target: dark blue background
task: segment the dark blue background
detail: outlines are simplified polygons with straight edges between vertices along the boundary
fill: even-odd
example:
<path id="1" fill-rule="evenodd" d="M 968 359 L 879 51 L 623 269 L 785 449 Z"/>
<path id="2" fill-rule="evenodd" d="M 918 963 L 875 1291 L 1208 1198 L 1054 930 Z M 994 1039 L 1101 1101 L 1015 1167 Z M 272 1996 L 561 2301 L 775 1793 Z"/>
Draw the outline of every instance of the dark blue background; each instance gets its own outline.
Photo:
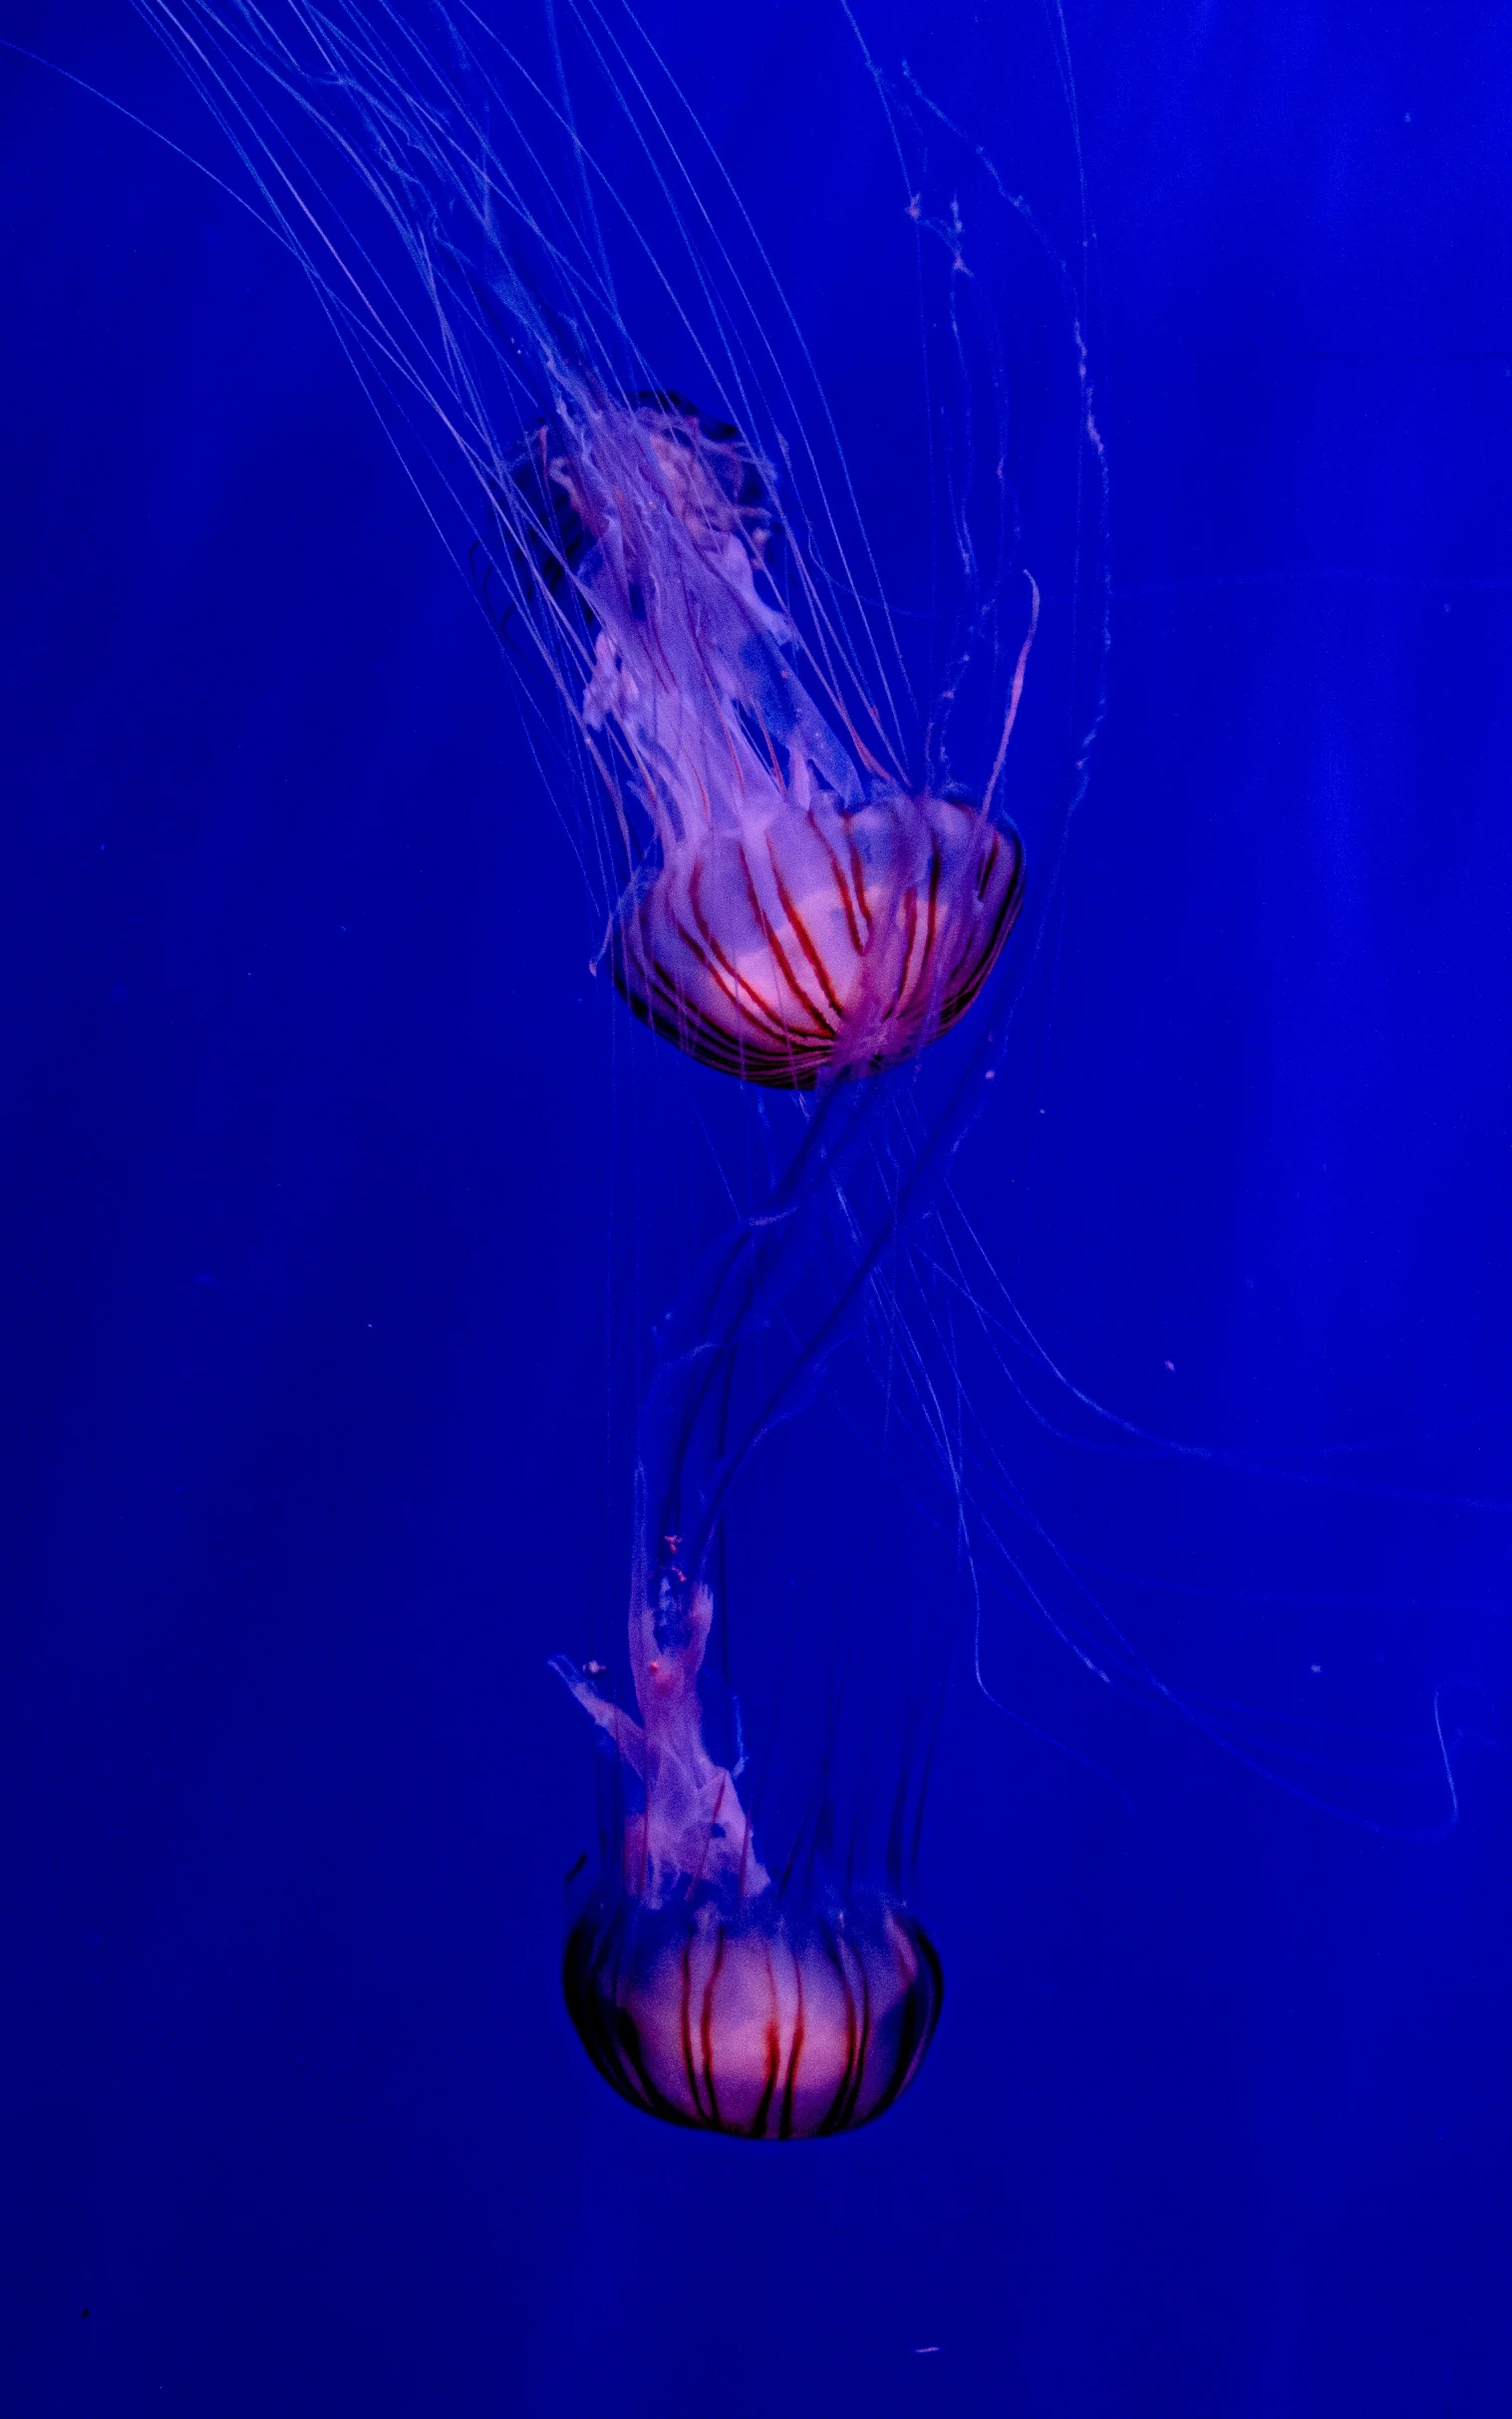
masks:
<path id="1" fill-rule="evenodd" d="M 1367 1476 L 1377 1492 L 1194 1489 L 1126 1559 L 1227 1569 L 1229 1598 L 1147 1597 L 1151 1660 L 1257 1701 L 1287 1660 L 1345 1668 L 1329 1792 L 1358 1817 L 1431 1832 L 1435 1689 L 1462 1793 L 1458 1828 L 1416 1842 L 1314 1812 L 1166 1717 L 1045 1678 L 1034 1718 L 1117 1775 L 1121 1791 L 957 1690 L 920 1887 L 950 1972 L 946 2022 L 918 2088 L 871 2134 L 771 2155 L 664 2132 L 611 2099 L 573 2041 L 557 1994 L 563 1872 L 591 1832 L 587 1743 L 543 1667 L 623 1586 L 625 1536 L 603 1473 L 613 1002 L 584 976 L 584 897 L 524 756 L 499 660 L 292 267 L 225 197 L 119 114 L 16 58 L 3 65 L 4 1457 L 0 2373 L 18 2414 L 765 2412 L 1491 2415 L 1512 2398 L 1506 1517 L 1508 1388 L 1509 412 L 1508 19 L 1487 6 L 1075 7 L 1067 27 L 1099 252 L 1092 362 L 1113 476 L 1109 712 L 1074 838 L 1032 1102 L 972 1146 L 1016 1287 L 1061 1364 L 1103 1399 L 1172 1433 Z M 810 5 L 654 13 L 842 381 L 848 313 L 866 309 L 834 91 L 850 37 Z M 1055 214 L 1070 139 L 1040 14 L 946 7 L 867 14 L 879 58 L 910 57 Z M 215 143 L 127 8 L 9 9 L 5 27 L 208 156 Z M 1349 1775 L 1353 1733 L 1388 1718 L 1428 1775 L 1410 1804 Z M 1246 1597 L 1258 1533 L 1286 1531 L 1288 1588 Z M 886 416 L 852 400 L 851 443 L 885 472 Z M 1083 1476 L 1046 1477 L 1061 1533 L 1077 1534 Z M 1318 1450 L 1385 1436 L 1391 1455 L 1318 1463 Z M 1014 1696 L 1015 1636 L 997 1629 L 995 1678 Z"/>

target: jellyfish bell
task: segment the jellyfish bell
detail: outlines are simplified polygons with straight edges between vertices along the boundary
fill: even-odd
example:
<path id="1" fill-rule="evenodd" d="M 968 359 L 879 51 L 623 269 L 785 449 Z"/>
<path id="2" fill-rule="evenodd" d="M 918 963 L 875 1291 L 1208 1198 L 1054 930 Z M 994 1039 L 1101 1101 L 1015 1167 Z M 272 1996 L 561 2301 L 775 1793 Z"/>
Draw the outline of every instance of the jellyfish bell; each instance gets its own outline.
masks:
<path id="1" fill-rule="evenodd" d="M 577 2032 L 598 2070 L 625 2099 L 669 2123 L 756 2139 L 803 2139 L 853 2130 L 888 2110 L 916 2076 L 935 2028 L 944 1987 L 940 1962 L 923 1929 L 907 1911 L 877 1896 L 828 1905 L 791 1904 L 773 1887 L 751 1900 L 711 1892 L 656 1910 L 623 1892 L 596 1895 L 569 1933 L 563 1967 L 564 1994 Z"/>
<path id="2" fill-rule="evenodd" d="M 562 403 L 557 429 L 538 429 L 510 489 L 538 586 L 568 681 L 575 656 L 582 733 L 612 790 L 626 789 L 651 825 L 651 846 L 612 919 L 605 952 L 617 987 L 638 1018 L 699 1061 L 764 1086 L 804 1090 L 828 1075 L 871 1074 L 910 1057 L 960 1021 L 990 977 L 1024 900 L 1024 848 L 1013 826 L 962 794 L 911 787 L 888 759 L 843 677 L 804 641 L 766 566 L 774 519 L 767 473 L 731 424 L 710 422 L 676 396 L 644 396 L 629 402 L 584 395 Z M 998 763 L 1022 689 L 1026 638 Z"/>
<path id="3" fill-rule="evenodd" d="M 698 1687 L 714 1612 L 710 1591 L 664 1573 L 655 1593 L 638 1588 L 629 1624 L 633 1683 L 642 1719 L 636 1722 L 563 1656 L 552 1665 L 608 1739 L 635 1803 L 621 1815 L 617 1851 L 568 1934 L 562 1983 L 569 2013 L 593 2064 L 625 2099 L 669 2123 L 750 2138 L 796 2139 L 849 2131 L 885 2113 L 917 2075 L 935 2029 L 944 1990 L 941 1964 L 922 1926 L 902 1904 L 876 1891 L 835 1892 L 771 1878 L 759 1860 L 734 1772 L 710 1755 Z"/>

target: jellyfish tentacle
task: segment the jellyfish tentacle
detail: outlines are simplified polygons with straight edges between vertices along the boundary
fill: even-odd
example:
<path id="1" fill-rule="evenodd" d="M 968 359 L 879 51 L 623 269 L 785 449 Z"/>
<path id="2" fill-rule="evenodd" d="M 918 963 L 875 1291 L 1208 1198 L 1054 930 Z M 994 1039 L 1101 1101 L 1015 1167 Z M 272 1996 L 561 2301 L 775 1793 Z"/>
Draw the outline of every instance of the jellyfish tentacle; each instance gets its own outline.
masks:
<path id="1" fill-rule="evenodd" d="M 644 1781 L 646 1774 L 646 1736 L 638 1724 L 611 1700 L 601 1695 L 591 1680 L 564 1654 L 549 1658 L 549 1666 L 561 1677 L 573 1696 L 596 1723 L 606 1731 L 626 1765 L 638 1779 Z"/>
<path id="2" fill-rule="evenodd" d="M 744 1900 L 767 1890 L 771 1880 L 756 1854 L 752 1828 L 731 1772 L 711 1756 L 705 1743 L 698 1685 L 713 1619 L 713 1595 L 703 1583 L 690 1587 L 664 1571 L 655 1592 L 642 1582 L 634 1590 L 629 1621 L 630 1672 L 642 1718 L 640 1725 L 611 1701 L 564 1655 L 551 1659 L 551 1666 L 597 1725 L 605 1730 L 646 1793 L 644 1813 L 626 1818 L 625 1884 L 652 1906 L 706 1886 L 728 1887 Z"/>

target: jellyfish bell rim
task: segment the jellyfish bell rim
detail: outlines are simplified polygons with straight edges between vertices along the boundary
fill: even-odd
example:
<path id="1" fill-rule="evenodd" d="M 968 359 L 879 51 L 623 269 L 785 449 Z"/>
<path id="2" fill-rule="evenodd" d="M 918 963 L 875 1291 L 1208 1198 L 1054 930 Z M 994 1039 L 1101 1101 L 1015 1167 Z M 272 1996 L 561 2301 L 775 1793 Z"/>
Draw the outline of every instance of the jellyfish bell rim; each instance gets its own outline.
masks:
<path id="1" fill-rule="evenodd" d="M 945 1993 L 942 1962 L 924 1926 L 902 1903 L 874 1890 L 812 1896 L 778 1886 L 754 1895 L 691 1886 L 672 1903 L 654 1908 L 612 1879 L 594 1887 L 569 1930 L 562 1961 L 562 1992 L 575 2029 L 594 2066 L 622 2099 L 664 2123 L 739 2139 L 799 2141 L 854 2131 L 884 2115 L 915 2081 L 936 2031 Z"/>

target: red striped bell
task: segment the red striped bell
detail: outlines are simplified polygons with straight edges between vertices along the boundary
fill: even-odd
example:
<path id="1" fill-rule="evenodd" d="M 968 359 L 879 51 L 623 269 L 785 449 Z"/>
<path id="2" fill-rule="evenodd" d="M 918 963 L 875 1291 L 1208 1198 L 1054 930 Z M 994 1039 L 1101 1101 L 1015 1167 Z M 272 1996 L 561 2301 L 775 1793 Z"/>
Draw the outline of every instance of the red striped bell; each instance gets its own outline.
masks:
<path id="1" fill-rule="evenodd" d="M 1018 833 L 951 797 L 896 795 L 845 810 L 821 795 L 800 812 L 785 798 L 776 812 L 749 814 L 737 830 L 704 829 L 664 851 L 664 863 L 646 889 L 623 908 L 612 935 L 611 961 L 616 984 L 639 1018 L 701 1061 L 768 1087 L 809 1088 L 825 1073 L 862 1074 L 894 1064 L 950 1029 L 976 999 L 1000 955 L 1024 899 L 1024 858 Z"/>
<path id="2" fill-rule="evenodd" d="M 938 2019 L 943 1993 L 941 1963 L 922 1928 L 902 1909 L 881 1898 L 800 1910 L 773 1889 L 744 1900 L 723 1894 L 655 1909 L 625 1893 L 594 1901 L 568 1936 L 563 1985 L 569 2010 L 594 2063 L 623 2097 L 666 2122 L 748 2138 L 796 2139 L 849 2131 L 885 2113 L 918 2073 Z"/>

